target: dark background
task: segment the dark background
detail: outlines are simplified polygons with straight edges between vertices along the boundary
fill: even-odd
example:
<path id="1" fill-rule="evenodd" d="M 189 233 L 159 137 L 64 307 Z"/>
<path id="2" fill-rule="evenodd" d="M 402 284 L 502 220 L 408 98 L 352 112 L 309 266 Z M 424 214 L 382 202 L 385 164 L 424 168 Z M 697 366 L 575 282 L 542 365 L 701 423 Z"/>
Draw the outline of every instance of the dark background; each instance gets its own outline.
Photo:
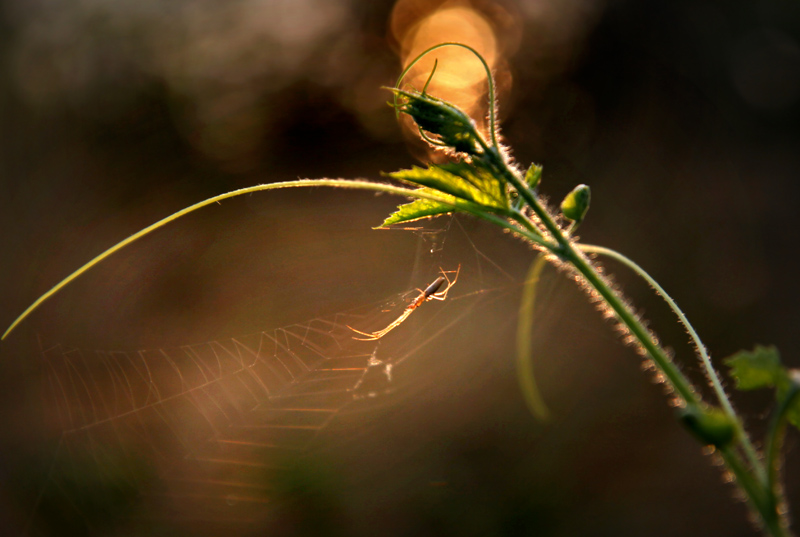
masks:
<path id="1" fill-rule="evenodd" d="M 8 0 L 0 11 L 2 134 L 0 325 L 7 326 L 29 303 L 83 263 L 133 232 L 187 205 L 235 188 L 300 177 L 367 177 L 412 165 L 421 151 L 398 128 L 380 85 L 391 85 L 399 72 L 398 39 L 390 25 L 393 1 L 51 3 Z M 617 249 L 635 259 L 661 282 L 692 320 L 716 360 L 757 343 L 777 345 L 788 365 L 799 365 L 796 207 L 800 166 L 800 4 L 783 1 L 572 1 L 484 2 L 470 4 L 498 29 L 507 72 L 500 106 L 504 138 L 521 164 L 544 164 L 543 192 L 557 201 L 579 182 L 592 185 L 593 205 L 581 232 L 583 240 Z M 694 441 L 675 422 L 659 387 L 649 382 L 632 350 L 623 347 L 568 281 L 555 286 L 537 336 L 537 369 L 556 419 L 545 425 L 534 423 L 517 391 L 512 360 L 514 298 L 474 311 L 462 326 L 439 336 L 428 352 L 439 366 L 416 366 L 415 387 L 364 418 L 363 432 L 317 458 L 322 470 L 284 502 L 303 515 L 279 517 L 271 530 L 282 534 L 407 535 L 755 535 L 743 504 Z M 398 202 L 385 196 L 318 190 L 257 195 L 199 212 L 121 253 L 45 305 L 1 346 L 4 475 L 42 472 L 18 462 L 48 445 L 41 423 L 39 347 L 45 341 L 102 349 L 158 347 L 226 337 L 340 311 L 429 281 L 440 263 L 461 263 L 457 249 L 444 258 L 420 256 L 418 234 L 370 231 Z M 19 533 L 64 534 L 60 516 L 92 521 L 92 514 L 32 515 L 15 478 L 0 479 L 0 521 Z M 621 268 L 609 267 L 691 375 L 697 374 L 682 332 L 664 306 Z M 532 254 L 525 246 L 480 225 L 465 223 L 476 245 L 520 282 Z M 737 394 L 735 400 L 759 439 L 769 394 Z M 786 487 L 795 514 L 800 509 L 796 430 L 787 438 Z M 402 2 L 405 12 L 422 19 L 439 4 Z M 111 522 L 94 533 L 126 534 Z M 296 520 L 317 520 L 323 530 Z"/>

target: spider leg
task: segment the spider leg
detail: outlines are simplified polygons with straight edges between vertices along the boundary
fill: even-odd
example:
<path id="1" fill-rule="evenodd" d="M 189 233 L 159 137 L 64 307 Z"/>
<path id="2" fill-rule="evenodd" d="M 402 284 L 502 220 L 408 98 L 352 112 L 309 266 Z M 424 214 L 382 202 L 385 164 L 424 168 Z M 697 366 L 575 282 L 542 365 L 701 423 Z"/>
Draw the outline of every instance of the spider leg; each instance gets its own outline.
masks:
<path id="1" fill-rule="evenodd" d="M 370 341 L 379 339 L 398 326 L 413 312 L 415 308 L 411 308 L 409 307 L 394 321 L 382 330 L 371 333 L 366 333 L 347 326 L 356 333 L 366 336 L 366 338 L 360 338 L 354 337 L 354 339 L 364 341 Z"/>
<path id="2" fill-rule="evenodd" d="M 441 291 L 434 293 L 427 297 L 428 300 L 432 299 L 439 300 L 445 300 L 450 289 L 457 281 L 460 271 L 460 263 L 456 271 L 444 271 L 440 269 L 441 273 L 447 281 L 447 286 Z M 455 272 L 455 277 L 451 282 L 446 274 Z"/>
<path id="3" fill-rule="evenodd" d="M 359 338 L 354 336 L 353 339 L 354 339 L 362 341 L 369 341 L 373 340 L 378 339 L 374 334 L 364 332 L 356 329 L 351 326 L 348 325 L 346 326 L 350 329 L 354 332 L 361 335 L 368 336 L 365 338 Z"/>

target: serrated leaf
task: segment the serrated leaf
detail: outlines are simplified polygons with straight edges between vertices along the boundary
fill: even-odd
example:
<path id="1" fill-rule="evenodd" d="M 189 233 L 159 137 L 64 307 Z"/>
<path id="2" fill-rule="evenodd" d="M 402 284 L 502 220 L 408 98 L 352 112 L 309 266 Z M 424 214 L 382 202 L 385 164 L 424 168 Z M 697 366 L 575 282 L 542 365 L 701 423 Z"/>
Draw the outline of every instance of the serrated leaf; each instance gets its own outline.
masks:
<path id="1" fill-rule="evenodd" d="M 467 183 L 481 192 L 486 195 L 496 203 L 495 207 L 508 207 L 508 192 L 505 183 L 496 178 L 491 171 L 476 163 L 468 163 L 463 161 L 443 164 L 439 166 L 443 170 L 461 178 Z"/>
<path id="2" fill-rule="evenodd" d="M 397 210 L 388 217 L 379 227 L 386 227 L 390 225 L 418 220 L 424 218 L 453 212 L 457 201 L 455 197 L 441 194 L 442 198 L 446 199 L 450 197 L 453 203 L 444 203 L 427 199 L 418 199 L 406 204 L 400 205 Z M 419 190 L 430 191 L 430 189 L 421 189 Z"/>
<path id="3" fill-rule="evenodd" d="M 775 396 L 779 405 L 783 404 L 789 393 L 800 380 L 800 374 L 795 370 L 789 371 L 781 364 L 778 350 L 773 346 L 765 347 L 757 345 L 753 351 L 741 351 L 723 361 L 732 368 L 730 373 L 736 380 L 738 390 L 750 390 L 762 388 L 775 388 Z M 800 429 L 800 397 L 794 397 L 793 401 L 786 410 L 786 418 L 792 425 Z"/>
<path id="4" fill-rule="evenodd" d="M 443 166 L 431 165 L 427 168 L 414 167 L 407 170 L 401 170 L 387 175 L 393 178 L 408 183 L 424 186 L 485 207 L 500 208 L 507 208 L 508 204 L 505 186 L 488 172 L 468 163 L 461 162 L 442 165 Z"/>
<path id="5" fill-rule="evenodd" d="M 730 374 L 736 381 L 738 390 L 751 390 L 768 387 L 780 387 L 786 384 L 787 372 L 781 364 L 778 350 L 773 346 L 765 347 L 757 345 L 753 351 L 741 351 L 725 359 L 724 363 L 731 368 Z"/>

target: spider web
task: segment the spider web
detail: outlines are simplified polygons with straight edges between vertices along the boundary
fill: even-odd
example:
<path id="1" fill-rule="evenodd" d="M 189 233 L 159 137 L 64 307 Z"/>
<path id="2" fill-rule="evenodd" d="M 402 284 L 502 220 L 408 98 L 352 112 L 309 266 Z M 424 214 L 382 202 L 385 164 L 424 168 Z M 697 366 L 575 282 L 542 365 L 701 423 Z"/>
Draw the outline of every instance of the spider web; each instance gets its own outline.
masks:
<path id="1" fill-rule="evenodd" d="M 486 285 L 487 271 L 502 272 L 467 238 L 476 264 L 464 270 L 458 285 L 443 303 L 411 318 L 423 318 L 424 326 L 401 327 L 379 341 L 357 341 L 350 325 L 366 332 L 384 328 L 419 292 L 406 291 L 381 302 L 360 309 L 233 338 L 167 348 L 130 351 L 85 350 L 61 344 L 40 347 L 44 373 L 45 413 L 52 421 L 47 425 L 59 438 L 46 470 L 30 492 L 33 512 L 26 533 L 103 535 L 124 529 L 137 535 L 184 530 L 190 535 L 245 534 L 263 527 L 274 503 L 281 500 L 287 473 L 295 458 L 318 447 L 321 431 L 335 426 L 346 413 L 358 413 L 402 385 L 394 379 L 397 368 L 495 294 Z M 443 249 L 441 232 L 419 231 L 421 249 L 436 254 Z"/>
<path id="2" fill-rule="evenodd" d="M 148 512 L 167 510 L 169 518 L 223 526 L 234 520 L 241 524 L 256 523 L 258 507 L 270 501 L 269 475 L 272 461 L 285 457 L 287 452 L 305 449 L 320 430 L 350 402 L 370 365 L 370 354 L 346 345 L 349 331 L 346 324 L 360 318 L 341 315 L 251 335 L 175 348 L 137 351 L 84 351 L 59 345 L 43 350 L 49 398 L 62 433 L 60 449 L 66 460 L 66 470 L 54 470 L 49 478 L 54 488 L 65 493 L 65 500 L 81 496 L 69 490 L 71 474 L 86 471 L 75 463 L 87 457 L 96 463 L 100 483 L 134 495 L 142 487 Z M 135 469 L 141 476 L 107 474 L 110 467 Z M 149 487 L 140 474 L 158 476 L 158 487 Z M 75 510 L 84 514 L 88 506 L 74 504 Z M 128 461 L 112 461 L 115 453 Z"/>

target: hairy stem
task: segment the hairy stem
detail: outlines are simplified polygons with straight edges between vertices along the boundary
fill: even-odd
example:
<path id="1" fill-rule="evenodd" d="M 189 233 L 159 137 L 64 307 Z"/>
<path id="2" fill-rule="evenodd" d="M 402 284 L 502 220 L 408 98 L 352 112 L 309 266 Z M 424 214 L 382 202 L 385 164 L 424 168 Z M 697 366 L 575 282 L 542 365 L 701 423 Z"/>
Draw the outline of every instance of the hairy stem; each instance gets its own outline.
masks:
<path id="1" fill-rule="evenodd" d="M 556 248 L 550 248 L 553 253 L 573 266 L 590 286 L 600 294 L 606 304 L 613 310 L 617 317 L 627 328 L 654 361 L 678 396 L 686 403 L 698 403 L 699 399 L 688 380 L 675 365 L 630 308 L 617 294 L 580 251 L 575 248 L 572 242 L 560 229 L 550 214 L 527 187 L 521 177 L 509 168 L 498 152 L 487 148 L 486 153 L 492 161 L 493 165 L 524 199 L 545 227 L 547 231 L 558 244 Z"/>
<path id="2" fill-rule="evenodd" d="M 764 466 L 753 445 L 736 414 L 724 389 L 720 378 L 712 364 L 706 348 L 693 326 L 677 304 L 658 282 L 636 263 L 619 252 L 601 246 L 581 244 L 577 246 L 582 252 L 600 254 L 614 259 L 628 267 L 645 280 L 668 305 L 673 311 L 690 336 L 704 367 L 706 375 L 710 382 L 725 413 L 731 418 L 737 429 L 737 437 L 740 441 L 751 466 L 757 473 L 762 483 L 766 483 L 766 474 Z"/>
<path id="3" fill-rule="evenodd" d="M 776 509 L 776 502 L 771 493 L 759 484 L 753 475 L 746 469 L 737 453 L 729 446 L 720 449 L 720 453 L 727 467 L 734 475 L 738 484 L 744 492 L 751 508 L 758 514 L 764 526 L 772 537 L 792 537 L 784 521 Z"/>
<path id="4" fill-rule="evenodd" d="M 488 147 L 484 140 L 479 138 L 486 159 L 495 171 L 507 182 L 512 185 L 519 195 L 533 212 L 556 244 L 547 246 L 550 251 L 575 269 L 589 286 L 594 289 L 653 361 L 684 405 L 702 405 L 702 400 L 686 377 L 679 369 L 632 310 L 601 275 L 565 232 L 560 229 L 553 217 L 525 184 L 518 172 L 510 167 L 497 149 Z M 763 475 L 763 467 L 750 441 L 744 440 L 744 449 L 753 467 L 752 472 L 744 462 L 741 455 L 731 446 L 720 448 L 723 459 L 747 497 L 750 504 L 773 537 L 788 537 L 789 533 L 776 510 L 777 498 L 767 488 Z M 741 438 L 746 439 L 746 435 L 742 433 Z"/>
<path id="5" fill-rule="evenodd" d="M 773 415 L 767 437 L 766 449 L 767 479 L 767 489 L 769 493 L 773 509 L 778 510 L 781 495 L 780 484 L 778 477 L 778 472 L 780 464 L 779 455 L 785 429 L 787 418 L 787 413 L 794 401 L 800 394 L 800 384 L 797 382 L 792 382 L 789 389 Z"/>

